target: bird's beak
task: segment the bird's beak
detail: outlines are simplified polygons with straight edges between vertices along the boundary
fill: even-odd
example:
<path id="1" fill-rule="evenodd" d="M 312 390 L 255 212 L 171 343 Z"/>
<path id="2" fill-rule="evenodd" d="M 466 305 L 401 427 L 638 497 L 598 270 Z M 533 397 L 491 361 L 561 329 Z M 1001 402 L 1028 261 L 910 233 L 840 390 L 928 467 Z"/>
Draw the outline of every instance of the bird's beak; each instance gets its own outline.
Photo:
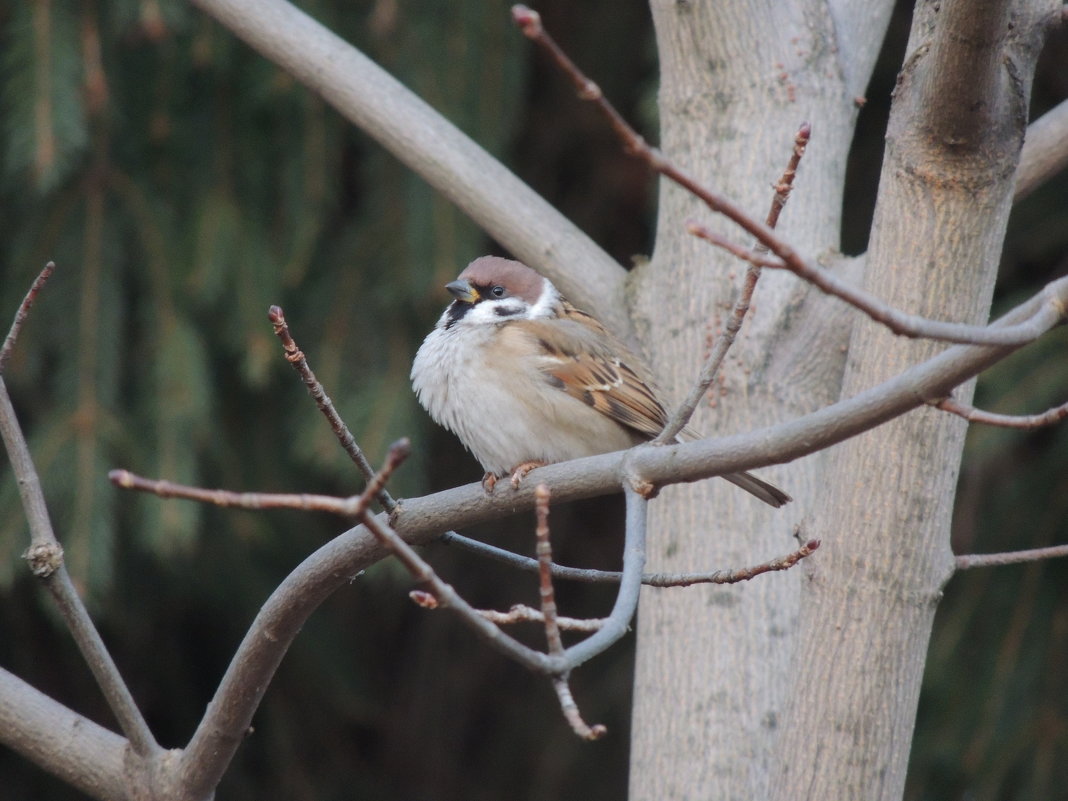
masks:
<path id="1" fill-rule="evenodd" d="M 455 280 L 445 285 L 446 290 L 458 300 L 465 303 L 474 304 L 481 298 L 478 292 L 467 280 Z"/>

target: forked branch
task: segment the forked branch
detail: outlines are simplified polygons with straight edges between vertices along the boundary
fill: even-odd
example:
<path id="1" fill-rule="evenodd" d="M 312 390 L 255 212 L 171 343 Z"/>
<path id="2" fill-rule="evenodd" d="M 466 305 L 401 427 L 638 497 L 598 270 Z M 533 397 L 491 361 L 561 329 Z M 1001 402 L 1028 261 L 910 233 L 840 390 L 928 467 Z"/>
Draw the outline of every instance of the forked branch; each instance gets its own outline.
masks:
<path id="1" fill-rule="evenodd" d="M 702 201 L 711 211 L 725 216 L 751 235 L 778 258 L 769 258 L 734 243 L 695 224 L 689 226 L 692 232 L 756 266 L 788 270 L 827 293 L 842 299 L 898 335 L 963 344 L 1006 346 L 1018 346 L 1032 341 L 1049 328 L 1051 322 L 1064 321 L 1066 311 L 1065 306 L 1045 305 L 1036 311 L 1033 319 L 1023 321 L 1015 326 L 997 328 L 932 320 L 895 309 L 871 294 L 847 284 L 804 258 L 769 226 L 751 216 L 732 201 L 708 187 L 645 141 L 604 97 L 599 87 L 579 70 L 545 30 L 537 12 L 518 4 L 512 8 L 513 18 L 525 36 L 544 49 L 556 65 L 573 83 L 580 98 L 590 102 L 603 114 L 621 142 L 625 152 L 642 160 L 653 170 L 672 181 Z"/>

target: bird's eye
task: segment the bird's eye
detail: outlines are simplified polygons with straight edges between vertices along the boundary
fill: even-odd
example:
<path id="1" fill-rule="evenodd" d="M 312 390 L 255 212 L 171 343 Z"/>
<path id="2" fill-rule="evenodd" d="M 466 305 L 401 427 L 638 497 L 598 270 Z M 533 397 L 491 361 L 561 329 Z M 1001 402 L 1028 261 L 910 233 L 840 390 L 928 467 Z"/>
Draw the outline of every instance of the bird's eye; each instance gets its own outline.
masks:
<path id="1" fill-rule="evenodd" d="M 506 289 L 500 285 L 496 285 L 491 288 L 490 293 L 494 298 L 503 298 L 506 294 Z"/>

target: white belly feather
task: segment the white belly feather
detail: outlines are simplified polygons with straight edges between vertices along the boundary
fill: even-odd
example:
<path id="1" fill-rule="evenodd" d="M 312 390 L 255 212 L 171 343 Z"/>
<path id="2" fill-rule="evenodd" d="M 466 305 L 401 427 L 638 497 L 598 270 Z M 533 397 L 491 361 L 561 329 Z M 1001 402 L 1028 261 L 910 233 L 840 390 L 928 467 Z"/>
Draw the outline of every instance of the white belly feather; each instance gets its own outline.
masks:
<path id="1" fill-rule="evenodd" d="M 417 352 L 412 369 L 413 387 L 419 400 L 435 421 L 454 432 L 487 471 L 502 476 L 523 462 L 536 461 L 551 463 L 627 448 L 641 439 L 585 404 L 550 384 L 539 369 L 536 355 L 512 351 L 488 356 L 483 346 L 495 333 L 495 326 L 458 326 L 434 329 Z"/>

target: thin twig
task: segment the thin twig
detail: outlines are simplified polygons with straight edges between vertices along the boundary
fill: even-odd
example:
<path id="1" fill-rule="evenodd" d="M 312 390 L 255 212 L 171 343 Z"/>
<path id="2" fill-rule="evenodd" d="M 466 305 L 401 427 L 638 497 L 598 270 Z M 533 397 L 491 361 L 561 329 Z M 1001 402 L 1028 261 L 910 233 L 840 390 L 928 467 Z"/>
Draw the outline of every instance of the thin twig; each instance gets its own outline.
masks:
<path id="1" fill-rule="evenodd" d="M 581 99 L 592 102 L 605 117 L 620 140 L 625 152 L 646 162 L 651 169 L 667 178 L 699 199 L 712 211 L 728 218 L 765 246 L 777 259 L 764 258 L 719 236 L 705 236 L 691 227 L 691 231 L 754 265 L 789 270 L 822 290 L 847 302 L 898 335 L 964 344 L 1011 346 L 1026 344 L 1048 329 L 1050 320 L 1064 321 L 1066 309 L 1051 302 L 1038 310 L 1033 318 L 1013 327 L 996 328 L 932 320 L 895 309 L 876 297 L 858 288 L 852 287 L 807 261 L 771 228 L 750 215 L 726 197 L 712 190 L 647 143 L 621 116 L 604 97 L 600 88 L 580 71 L 546 32 L 537 13 L 523 6 L 514 6 L 513 17 L 523 34 L 545 50 L 560 70 L 572 81 Z"/>
<path id="2" fill-rule="evenodd" d="M 370 481 L 376 473 L 349 429 L 340 416 L 322 385 L 315 376 L 303 352 L 297 345 L 290 332 L 282 308 L 273 304 L 269 309 L 268 318 L 282 344 L 285 356 L 300 376 L 308 391 L 327 420 L 340 444 L 366 480 Z M 392 512 L 398 504 L 384 487 L 375 498 L 387 512 Z"/>
<path id="3" fill-rule="evenodd" d="M 1001 566 L 1068 556 L 1068 544 L 1017 551 L 989 554 L 971 554 L 954 556 L 957 570 L 962 570 L 980 567 Z"/>
<path id="4" fill-rule="evenodd" d="M 536 553 L 539 566 L 539 580 L 540 602 L 549 654 L 560 655 L 564 650 L 557 619 L 557 609 L 551 571 L 552 559 L 552 552 L 548 522 L 550 494 L 548 486 L 544 484 L 538 484 L 535 489 L 536 533 Z"/>
<path id="5" fill-rule="evenodd" d="M 222 507 L 255 510 L 278 509 L 282 508 L 306 511 L 322 511 L 349 517 L 359 516 L 362 496 L 352 496 L 348 498 L 304 493 L 283 493 L 237 492 L 219 489 L 209 489 L 179 484 L 165 480 L 148 479 L 118 468 L 107 473 L 109 480 L 117 487 L 154 494 L 162 498 L 174 498 L 210 504 Z"/>
<path id="6" fill-rule="evenodd" d="M 52 275 L 55 269 L 55 262 L 49 261 L 33 282 L 17 311 L 9 331 L 0 349 L 0 374 L 2 374 L 10 357 L 21 329 L 37 296 Z"/>
<path id="7" fill-rule="evenodd" d="M 595 724 L 591 728 L 583 719 L 571 692 L 567 676 L 553 677 L 552 683 L 558 698 L 563 714 L 574 732 L 580 737 L 588 741 L 592 741 L 602 738 L 607 732 L 607 728 L 602 724 Z"/>
<path id="8" fill-rule="evenodd" d="M 1010 415 L 988 412 L 949 397 L 930 404 L 936 408 L 959 416 L 971 422 L 986 424 L 1003 427 L 1025 429 L 1037 428 L 1058 422 L 1068 416 L 1068 402 L 1039 414 L 1029 415 Z"/>
<path id="9" fill-rule="evenodd" d="M 506 613 L 495 610 L 479 609 L 475 610 L 477 614 L 497 625 L 509 625 L 528 622 L 545 624 L 544 613 L 525 604 L 514 604 Z M 556 620 L 559 629 L 564 630 L 590 633 L 598 630 L 602 627 L 604 619 L 600 618 L 580 619 L 557 615 Z M 422 608 L 432 610 L 441 608 L 435 596 L 423 590 L 412 590 L 408 593 L 412 601 Z"/>
<path id="10" fill-rule="evenodd" d="M 543 612 L 522 604 L 516 604 L 511 607 L 508 612 L 500 612 L 493 610 L 478 610 L 483 617 L 499 625 L 506 625 L 524 622 L 545 623 L 546 618 Z M 596 632 L 603 626 L 604 618 L 582 619 L 556 615 L 555 624 L 559 630 L 582 632 Z"/>
<path id="11" fill-rule="evenodd" d="M 788 569 L 817 550 L 820 544 L 820 540 L 810 540 L 796 550 L 758 565 L 736 569 L 689 573 L 642 573 L 641 582 L 645 586 L 661 587 L 688 586 L 701 583 L 728 584 L 748 580 L 764 573 Z M 442 537 L 440 541 L 527 572 L 537 572 L 540 568 L 538 560 L 451 532 L 447 537 Z M 570 567 L 553 563 L 551 567 L 553 578 L 590 583 L 619 583 L 622 574 L 617 571 Z"/>
<path id="12" fill-rule="evenodd" d="M 694 221 L 687 224 L 689 232 L 753 265 L 790 271 L 827 293 L 845 301 L 898 335 L 963 344 L 1002 346 L 1014 347 L 1029 343 L 1054 325 L 1062 324 L 1068 316 L 1068 308 L 1052 294 L 1048 285 L 1040 292 L 1044 300 L 1029 318 L 1010 326 L 978 326 L 938 321 L 903 312 L 888 305 L 876 297 L 843 281 L 831 272 L 812 265 L 796 256 L 786 260 L 773 246 L 772 251 L 779 259 L 761 255 Z"/>
<path id="13" fill-rule="evenodd" d="M 141 757 L 159 751 L 159 747 L 71 580 L 63 560 L 63 550 L 56 537 L 50 519 L 37 471 L 4 383 L 0 377 L 0 432 L 10 460 L 31 534 L 31 544 L 25 555 L 34 574 L 41 578 L 52 597 L 65 623 L 134 752 Z"/>
<path id="14" fill-rule="evenodd" d="M 714 380 L 727 353 L 739 332 L 750 307 L 751 300 L 761 273 L 761 267 L 751 263 L 747 269 L 740 295 L 735 304 L 724 330 L 716 340 L 693 388 L 654 441 L 656 445 L 672 441 L 685 427 Z M 797 169 L 811 135 L 811 126 L 806 122 L 801 125 L 795 137 L 793 150 L 787 166 L 774 188 L 774 192 L 766 223 L 769 228 L 774 228 L 790 194 Z M 758 241 L 754 248 L 758 252 L 766 252 L 766 245 Z"/>
<path id="15" fill-rule="evenodd" d="M 665 588 L 670 587 L 684 587 L 699 583 L 730 584 L 746 581 L 765 573 L 790 569 L 803 559 L 815 552 L 820 547 L 821 541 L 813 538 L 794 551 L 781 557 L 750 567 L 733 570 L 724 570 L 707 573 L 675 574 L 651 574 L 643 577 L 643 585 Z"/>

